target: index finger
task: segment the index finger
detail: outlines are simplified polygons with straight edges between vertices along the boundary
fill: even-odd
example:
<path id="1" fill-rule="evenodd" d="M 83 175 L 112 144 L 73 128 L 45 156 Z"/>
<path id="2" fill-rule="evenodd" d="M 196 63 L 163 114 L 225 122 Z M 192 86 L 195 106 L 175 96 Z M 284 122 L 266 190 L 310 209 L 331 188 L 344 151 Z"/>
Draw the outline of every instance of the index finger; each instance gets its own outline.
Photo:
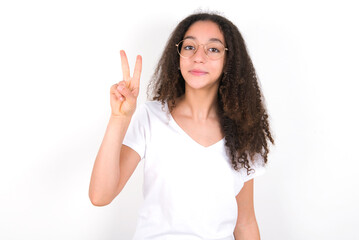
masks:
<path id="1" fill-rule="evenodd" d="M 120 53 L 121 58 L 121 62 L 123 77 L 123 81 L 124 79 L 127 83 L 130 79 L 130 70 L 128 60 L 126 54 L 124 50 L 121 50 Z"/>
<path id="2" fill-rule="evenodd" d="M 134 70 L 133 81 L 133 85 L 136 89 L 137 88 L 139 87 L 141 74 L 142 68 L 142 59 L 141 55 L 138 55 L 136 59 L 135 69 Z"/>

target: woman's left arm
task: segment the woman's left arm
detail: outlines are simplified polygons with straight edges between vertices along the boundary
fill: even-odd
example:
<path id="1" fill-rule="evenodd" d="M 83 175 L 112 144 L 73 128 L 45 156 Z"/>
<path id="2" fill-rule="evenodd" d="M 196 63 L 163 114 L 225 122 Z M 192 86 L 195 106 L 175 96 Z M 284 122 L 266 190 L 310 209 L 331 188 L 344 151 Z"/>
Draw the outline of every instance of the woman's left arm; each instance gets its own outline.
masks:
<path id="1" fill-rule="evenodd" d="M 258 226 L 255 215 L 254 207 L 253 194 L 253 190 L 254 180 L 252 179 L 246 182 L 245 182 L 243 187 L 236 197 L 238 208 L 238 216 L 236 225 L 234 233 L 235 240 L 260 240 L 260 235 Z"/>

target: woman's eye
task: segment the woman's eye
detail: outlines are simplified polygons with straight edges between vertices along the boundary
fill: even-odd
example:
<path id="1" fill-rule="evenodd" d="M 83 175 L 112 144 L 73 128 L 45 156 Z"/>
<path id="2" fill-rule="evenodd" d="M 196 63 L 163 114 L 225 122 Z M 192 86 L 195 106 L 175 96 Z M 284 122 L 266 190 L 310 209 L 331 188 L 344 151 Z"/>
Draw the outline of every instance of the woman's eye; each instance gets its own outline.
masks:
<path id="1" fill-rule="evenodd" d="M 215 53 L 219 53 L 221 51 L 219 49 L 215 48 L 209 48 L 209 52 Z"/>
<path id="2" fill-rule="evenodd" d="M 188 45 L 189 46 L 185 46 L 184 49 L 185 50 L 193 50 L 196 48 L 194 46 Z"/>

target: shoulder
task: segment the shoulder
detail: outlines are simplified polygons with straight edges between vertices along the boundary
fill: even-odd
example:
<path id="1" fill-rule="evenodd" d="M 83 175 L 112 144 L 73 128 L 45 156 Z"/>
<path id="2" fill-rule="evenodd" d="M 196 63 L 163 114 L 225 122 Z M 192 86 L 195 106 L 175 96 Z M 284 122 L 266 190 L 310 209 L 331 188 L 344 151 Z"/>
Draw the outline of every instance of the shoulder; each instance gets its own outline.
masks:
<path id="1" fill-rule="evenodd" d="M 147 101 L 144 103 L 137 107 L 139 111 L 146 112 L 148 116 L 161 116 L 166 115 L 167 112 L 168 114 L 168 107 L 166 103 L 165 104 L 161 104 L 163 103 L 159 101 Z"/>
<path id="2" fill-rule="evenodd" d="M 141 105 L 148 109 L 152 110 L 156 110 L 162 107 L 163 106 L 161 102 L 159 101 L 154 100 L 152 101 L 147 101 Z"/>
<path id="3" fill-rule="evenodd" d="M 145 113 L 149 111 L 156 111 L 161 103 L 157 101 L 146 101 L 146 102 L 138 104 L 136 108 L 135 114 L 141 114 Z"/>

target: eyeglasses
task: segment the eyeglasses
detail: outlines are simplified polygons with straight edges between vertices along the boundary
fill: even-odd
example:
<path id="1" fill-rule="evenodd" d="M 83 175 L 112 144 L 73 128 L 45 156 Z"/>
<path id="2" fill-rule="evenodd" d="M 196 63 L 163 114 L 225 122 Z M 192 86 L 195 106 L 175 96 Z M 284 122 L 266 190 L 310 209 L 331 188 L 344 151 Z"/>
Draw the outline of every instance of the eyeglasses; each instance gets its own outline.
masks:
<path id="1" fill-rule="evenodd" d="M 226 50 L 227 52 L 228 50 L 221 42 L 217 41 L 210 42 L 206 44 L 199 44 L 195 41 L 191 39 L 185 39 L 176 44 L 178 54 L 182 57 L 185 58 L 189 58 L 196 54 L 197 50 L 198 50 L 200 45 L 203 45 L 203 49 L 208 58 L 212 60 L 216 60 L 219 59 L 224 56 Z"/>

